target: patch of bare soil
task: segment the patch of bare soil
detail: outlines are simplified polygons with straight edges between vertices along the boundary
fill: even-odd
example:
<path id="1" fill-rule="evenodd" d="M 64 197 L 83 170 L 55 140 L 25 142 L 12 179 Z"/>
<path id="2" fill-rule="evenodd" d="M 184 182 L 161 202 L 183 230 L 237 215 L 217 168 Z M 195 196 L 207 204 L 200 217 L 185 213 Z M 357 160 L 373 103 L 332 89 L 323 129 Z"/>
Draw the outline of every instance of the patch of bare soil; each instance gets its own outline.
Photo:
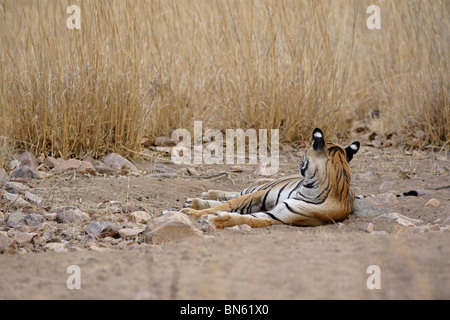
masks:
<path id="1" fill-rule="evenodd" d="M 449 162 L 446 156 L 421 151 L 407 154 L 398 150 L 363 147 L 351 162 L 353 189 L 359 194 L 400 193 L 411 190 L 420 190 L 420 197 L 404 197 L 378 205 L 402 216 L 351 216 L 341 223 L 315 227 L 274 226 L 256 229 L 244 229 L 234 228 L 209 232 L 202 238 L 188 238 L 179 242 L 160 245 L 145 244 L 137 238 L 129 240 L 97 237 L 84 242 L 83 234 L 76 234 L 65 242 L 69 252 L 56 252 L 34 249 L 30 244 L 14 255 L 0 254 L 0 298 L 7 299 L 318 299 L 450 299 L 450 220 Z M 35 181 L 34 193 L 42 198 L 49 207 L 75 206 L 95 215 L 92 208 L 99 208 L 103 205 L 119 207 L 114 215 L 119 223 L 121 215 L 127 217 L 126 208 L 131 207 L 148 212 L 155 216 L 168 209 L 179 210 L 187 197 L 198 197 L 202 192 L 212 189 L 235 191 L 263 182 L 263 177 L 255 175 L 256 166 L 242 165 L 242 172 L 231 171 L 229 166 L 195 166 L 201 176 L 225 171 L 230 175 L 207 179 L 184 177 L 186 168 L 165 163 L 167 167 L 175 168 L 180 176 L 168 178 L 142 176 L 132 177 L 85 177 L 61 175 Z M 298 149 L 282 152 L 278 176 L 296 173 L 302 154 Z M 71 265 L 79 266 L 79 289 L 68 289 L 73 282 Z M 424 206 L 432 197 L 440 201 L 438 206 Z M 143 170 L 151 164 L 143 162 L 136 165 Z M 121 227 L 128 227 L 125 218 Z M 101 214 L 95 217 L 101 222 Z"/>

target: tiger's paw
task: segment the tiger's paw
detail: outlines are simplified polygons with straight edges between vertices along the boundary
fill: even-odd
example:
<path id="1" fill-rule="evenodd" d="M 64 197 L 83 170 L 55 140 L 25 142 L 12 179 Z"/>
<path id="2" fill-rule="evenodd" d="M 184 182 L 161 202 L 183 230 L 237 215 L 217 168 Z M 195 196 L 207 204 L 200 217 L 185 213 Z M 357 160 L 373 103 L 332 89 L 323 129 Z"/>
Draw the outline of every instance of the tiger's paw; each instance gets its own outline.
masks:
<path id="1" fill-rule="evenodd" d="M 200 222 L 203 226 L 204 227 L 210 224 L 214 225 L 217 229 L 222 229 L 229 226 L 230 214 L 227 212 L 216 212 L 218 213 L 203 216 L 200 220 Z"/>
<path id="2" fill-rule="evenodd" d="M 199 210 L 194 209 L 190 208 L 184 208 L 180 210 L 182 211 L 181 212 L 189 216 L 190 219 L 194 221 L 198 221 L 202 216 Z"/>
<path id="3" fill-rule="evenodd" d="M 200 210 L 205 208 L 204 204 L 202 199 L 196 198 L 187 198 L 186 201 L 183 206 L 185 208 L 191 208 L 196 210 Z"/>

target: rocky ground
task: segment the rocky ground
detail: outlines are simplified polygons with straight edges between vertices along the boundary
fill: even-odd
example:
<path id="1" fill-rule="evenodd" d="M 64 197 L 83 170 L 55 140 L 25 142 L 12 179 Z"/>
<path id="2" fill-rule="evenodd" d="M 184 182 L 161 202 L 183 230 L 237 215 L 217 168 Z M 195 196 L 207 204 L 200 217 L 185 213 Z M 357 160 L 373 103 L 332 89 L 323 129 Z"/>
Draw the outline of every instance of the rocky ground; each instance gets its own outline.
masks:
<path id="1" fill-rule="evenodd" d="M 282 226 L 254 229 L 244 226 L 220 230 L 195 224 L 178 212 L 162 215 L 163 210 L 179 211 L 187 197 L 195 197 L 210 189 L 237 191 L 285 175 L 296 173 L 304 150 L 283 146 L 279 174 L 269 178 L 259 175 L 258 165 L 185 166 L 172 164 L 164 148 L 146 152 L 146 159 L 132 163 L 117 154 L 110 154 L 99 161 L 89 158 L 64 160 L 47 157 L 36 158 L 27 151 L 11 162 L 5 170 L 0 168 L 0 298 L 60 298 L 195 299 L 238 298 L 242 299 L 355 298 L 450 298 L 450 246 L 450 196 L 449 161 L 447 153 L 426 151 L 403 151 L 392 148 L 378 148 L 367 142 L 351 163 L 353 187 L 357 194 L 372 194 L 377 195 L 358 202 L 354 214 L 341 223 L 312 228 Z M 70 290 L 66 284 L 69 265 L 78 265 L 82 271 L 81 290 Z M 370 264 L 379 266 L 382 274 L 381 289 L 369 290 L 366 284 Z M 417 189 L 419 197 L 395 197 L 395 194 Z"/>

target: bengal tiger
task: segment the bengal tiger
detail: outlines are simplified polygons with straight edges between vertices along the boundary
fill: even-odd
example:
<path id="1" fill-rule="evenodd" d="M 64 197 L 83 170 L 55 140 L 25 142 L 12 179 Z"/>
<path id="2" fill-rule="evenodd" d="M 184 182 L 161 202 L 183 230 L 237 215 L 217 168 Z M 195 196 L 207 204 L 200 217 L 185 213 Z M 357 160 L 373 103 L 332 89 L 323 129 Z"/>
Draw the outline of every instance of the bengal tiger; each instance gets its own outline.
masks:
<path id="1" fill-rule="evenodd" d="M 344 149 L 334 143 L 326 143 L 322 131 L 317 127 L 312 134 L 313 145 L 306 150 L 303 160 L 300 165 L 300 174 L 284 178 L 255 187 L 246 189 L 239 193 L 226 192 L 213 190 L 203 194 L 203 199 L 188 199 L 187 207 L 181 210 L 194 219 L 198 219 L 202 222 L 210 222 L 218 228 L 222 228 L 245 224 L 254 227 L 263 227 L 278 224 L 283 224 L 299 226 L 315 226 L 344 220 L 351 212 L 355 197 L 350 187 L 351 178 L 348 164 L 360 148 L 360 144 L 357 140 Z"/>

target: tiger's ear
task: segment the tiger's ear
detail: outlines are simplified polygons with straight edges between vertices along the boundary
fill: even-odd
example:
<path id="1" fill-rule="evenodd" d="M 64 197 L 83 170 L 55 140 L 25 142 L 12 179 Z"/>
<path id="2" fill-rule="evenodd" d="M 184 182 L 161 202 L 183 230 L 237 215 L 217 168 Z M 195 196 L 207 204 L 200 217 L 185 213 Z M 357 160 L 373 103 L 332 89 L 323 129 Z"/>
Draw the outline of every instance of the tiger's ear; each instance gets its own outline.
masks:
<path id="1" fill-rule="evenodd" d="M 313 143 L 313 148 L 315 151 L 319 151 L 324 149 L 325 145 L 324 137 L 322 132 L 319 128 L 315 128 L 312 135 Z"/>
<path id="2" fill-rule="evenodd" d="M 355 154 L 359 151 L 360 145 L 361 144 L 357 141 L 355 141 L 349 146 L 345 148 L 346 154 L 347 163 L 348 162 L 350 162 Z"/>

